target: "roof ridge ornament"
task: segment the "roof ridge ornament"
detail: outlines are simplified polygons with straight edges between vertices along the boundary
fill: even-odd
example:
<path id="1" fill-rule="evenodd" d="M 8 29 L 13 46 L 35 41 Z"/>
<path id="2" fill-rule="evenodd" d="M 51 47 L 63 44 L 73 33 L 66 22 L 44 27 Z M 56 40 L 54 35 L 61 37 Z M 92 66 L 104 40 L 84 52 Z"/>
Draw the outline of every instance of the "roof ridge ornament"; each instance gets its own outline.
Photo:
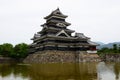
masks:
<path id="1" fill-rule="evenodd" d="M 58 9 L 60 11 L 59 7 L 57 7 L 57 11 Z"/>

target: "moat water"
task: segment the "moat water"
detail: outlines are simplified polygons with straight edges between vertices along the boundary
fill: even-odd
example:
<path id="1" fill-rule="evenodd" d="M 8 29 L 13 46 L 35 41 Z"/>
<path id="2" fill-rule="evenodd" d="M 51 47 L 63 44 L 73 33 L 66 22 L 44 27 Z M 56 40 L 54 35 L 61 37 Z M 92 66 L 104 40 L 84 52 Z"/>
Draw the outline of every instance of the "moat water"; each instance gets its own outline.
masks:
<path id="1" fill-rule="evenodd" d="M 42 64 L 0 64 L 0 80 L 120 80 L 120 63 L 108 63 L 100 62 L 98 63 L 73 63 L 75 64 L 71 63 L 58 63 L 60 64 L 56 63 Z"/>

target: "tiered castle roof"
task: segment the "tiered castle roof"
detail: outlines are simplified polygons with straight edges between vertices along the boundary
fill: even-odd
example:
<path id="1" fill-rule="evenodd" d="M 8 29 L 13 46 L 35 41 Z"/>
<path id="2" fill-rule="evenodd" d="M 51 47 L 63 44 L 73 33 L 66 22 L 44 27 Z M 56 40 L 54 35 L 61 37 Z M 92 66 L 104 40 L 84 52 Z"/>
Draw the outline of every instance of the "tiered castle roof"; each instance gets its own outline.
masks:
<path id="1" fill-rule="evenodd" d="M 72 50 L 76 51 L 80 50 L 78 51 L 85 50 L 90 50 L 88 49 L 93 48 L 95 49 L 97 45 L 96 43 L 90 41 L 90 38 L 85 36 L 83 33 L 76 33 L 75 36 L 70 35 L 74 32 L 76 31 L 72 30 L 71 30 L 67 28 L 67 27 L 71 25 L 71 24 L 65 21 L 65 20 L 68 16 L 61 13 L 62 12 L 58 9 L 60 8 L 58 8 L 49 15 L 44 18 L 45 20 L 46 18 L 46 23 L 45 23 L 42 25 L 40 26 L 44 28 L 36 34 L 34 36 L 32 39 L 33 40 L 33 44 L 31 46 L 32 49 L 34 49 L 34 51 L 47 50 Z"/>

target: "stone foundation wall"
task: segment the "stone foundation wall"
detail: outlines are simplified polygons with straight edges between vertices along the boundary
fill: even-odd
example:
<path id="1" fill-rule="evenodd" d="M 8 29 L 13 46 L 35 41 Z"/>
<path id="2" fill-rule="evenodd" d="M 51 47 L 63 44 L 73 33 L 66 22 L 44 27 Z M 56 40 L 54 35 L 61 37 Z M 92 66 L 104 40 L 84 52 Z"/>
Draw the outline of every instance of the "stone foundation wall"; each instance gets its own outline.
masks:
<path id="1" fill-rule="evenodd" d="M 0 63 L 13 63 L 18 62 L 14 59 L 9 57 L 4 57 L 0 56 Z"/>
<path id="2" fill-rule="evenodd" d="M 120 62 L 120 54 L 118 54 L 120 53 L 116 54 L 112 53 L 114 54 L 106 54 L 103 58 L 104 61 L 109 62 Z"/>
<path id="3" fill-rule="evenodd" d="M 23 62 L 26 63 L 46 63 L 51 62 L 49 63 L 60 62 L 96 62 L 100 61 L 100 59 L 98 55 L 96 54 L 88 54 L 87 52 L 83 51 L 76 51 L 78 52 L 74 51 L 57 51 L 53 50 L 55 51 L 45 50 L 47 51 L 43 51 L 37 52 L 33 54 L 31 54 L 25 58 Z"/>

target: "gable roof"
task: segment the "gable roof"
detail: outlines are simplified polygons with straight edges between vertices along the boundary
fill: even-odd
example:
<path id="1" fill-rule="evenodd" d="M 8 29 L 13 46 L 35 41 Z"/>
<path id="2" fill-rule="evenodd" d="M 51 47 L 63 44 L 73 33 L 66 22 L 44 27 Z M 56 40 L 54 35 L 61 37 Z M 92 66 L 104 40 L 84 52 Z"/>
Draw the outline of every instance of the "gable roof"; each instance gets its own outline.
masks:
<path id="1" fill-rule="evenodd" d="M 63 30 L 62 30 L 55 35 L 58 36 L 61 34 L 65 34 L 67 37 L 71 37 Z"/>
<path id="2" fill-rule="evenodd" d="M 56 10 L 52 11 L 53 12 L 49 15 L 43 18 L 46 19 L 47 19 L 51 17 L 51 16 L 55 16 L 64 17 L 65 18 L 69 16 L 62 14 L 60 10 L 59 9 L 58 7 Z"/>

